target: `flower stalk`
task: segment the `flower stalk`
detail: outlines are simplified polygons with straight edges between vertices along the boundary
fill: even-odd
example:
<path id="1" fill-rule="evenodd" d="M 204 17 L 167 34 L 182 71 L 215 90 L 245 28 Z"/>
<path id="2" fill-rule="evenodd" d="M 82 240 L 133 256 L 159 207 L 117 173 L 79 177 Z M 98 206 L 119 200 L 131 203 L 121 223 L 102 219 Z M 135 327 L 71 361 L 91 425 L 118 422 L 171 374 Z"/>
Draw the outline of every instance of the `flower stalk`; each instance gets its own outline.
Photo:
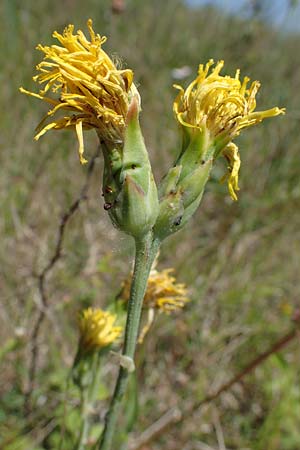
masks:
<path id="1" fill-rule="evenodd" d="M 135 240 L 136 249 L 135 252 L 135 263 L 131 287 L 124 341 L 122 356 L 129 359 L 134 360 L 135 352 L 139 330 L 143 301 L 148 279 L 152 264 L 158 251 L 160 244 L 159 239 L 153 239 L 152 233 L 150 232 L 142 238 Z M 121 405 L 127 385 L 129 376 L 129 369 L 121 365 L 120 366 L 117 382 L 108 412 L 106 416 L 104 429 L 99 446 L 99 450 L 110 450 L 112 447 L 113 439 Z"/>
<path id="2" fill-rule="evenodd" d="M 91 416 L 93 412 L 95 400 L 97 397 L 100 379 L 101 362 L 104 355 L 113 343 L 117 341 L 122 331 L 122 327 L 115 325 L 116 316 L 99 308 L 87 308 L 80 313 L 78 317 L 78 324 L 80 335 L 77 352 L 74 361 L 71 373 L 73 381 L 80 391 L 81 400 L 80 405 L 81 424 L 75 450 L 84 450 L 89 436 L 89 432 L 91 424 Z"/>
<path id="3" fill-rule="evenodd" d="M 88 439 L 91 423 L 91 415 L 93 411 L 95 401 L 99 387 L 100 378 L 101 360 L 102 352 L 98 350 L 92 356 L 90 362 L 90 382 L 84 385 L 80 386 L 81 392 L 81 426 L 78 440 L 77 445 L 75 450 L 84 450 Z"/>
<path id="4" fill-rule="evenodd" d="M 86 441 L 88 437 L 89 427 L 89 410 L 88 393 L 87 389 L 84 389 L 81 393 L 81 427 L 78 442 L 76 448 L 76 450 L 84 450 Z"/>

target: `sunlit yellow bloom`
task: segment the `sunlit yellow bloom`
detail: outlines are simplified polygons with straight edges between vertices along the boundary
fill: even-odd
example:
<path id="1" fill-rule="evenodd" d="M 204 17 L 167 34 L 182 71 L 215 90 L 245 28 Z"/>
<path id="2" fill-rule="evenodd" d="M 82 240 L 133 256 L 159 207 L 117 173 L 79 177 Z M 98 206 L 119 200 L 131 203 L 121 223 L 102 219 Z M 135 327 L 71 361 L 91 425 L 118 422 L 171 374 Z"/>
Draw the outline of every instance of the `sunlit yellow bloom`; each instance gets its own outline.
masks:
<path id="1" fill-rule="evenodd" d="M 248 86 L 250 79 L 246 76 L 241 82 L 239 69 L 237 70 L 234 78 L 220 75 L 220 72 L 224 65 L 224 61 L 219 61 L 213 69 L 214 61 L 210 60 L 206 65 L 200 64 L 197 78 L 185 90 L 180 86 L 174 85 L 180 91 L 174 102 L 174 109 L 175 115 L 180 124 L 190 130 L 198 130 L 208 132 L 208 137 L 214 144 L 217 150 L 214 158 L 221 152 L 229 162 L 229 174 L 227 178 L 230 193 L 233 199 L 238 199 L 235 192 L 238 188 L 238 173 L 240 165 L 240 160 L 237 147 L 230 142 L 245 128 L 256 124 L 267 118 L 283 114 L 285 110 L 276 107 L 263 111 L 255 111 L 256 105 L 256 95 L 260 85 L 259 81 L 254 81 Z"/>
<path id="2" fill-rule="evenodd" d="M 143 304 L 144 308 L 154 308 L 159 311 L 169 314 L 171 312 L 184 307 L 189 300 L 187 296 L 188 292 L 186 286 L 181 283 L 176 283 L 176 278 L 170 274 L 175 270 L 173 269 L 166 269 L 162 271 L 158 271 L 153 268 L 150 273 Z M 131 275 L 124 283 L 121 297 L 125 300 L 128 301 L 130 293 Z"/>
<path id="3" fill-rule="evenodd" d="M 133 72 L 128 69 L 122 70 L 118 68 L 102 48 L 102 44 L 106 41 L 106 37 L 101 37 L 93 31 L 91 18 L 87 23 L 90 36 L 90 41 L 81 30 L 74 34 L 74 25 L 69 25 L 61 35 L 55 31 L 52 36 L 57 39 L 61 45 L 44 46 L 40 45 L 36 48 L 44 53 L 44 60 L 35 67 L 40 73 L 32 78 L 44 87 L 37 94 L 20 87 L 20 91 L 45 101 L 50 104 L 51 108 L 38 126 L 35 138 L 37 140 L 50 129 L 75 129 L 79 144 L 79 154 L 81 163 L 85 163 L 83 137 L 83 129 L 96 129 L 101 140 L 113 144 L 122 142 L 126 116 L 131 98 L 137 91 L 133 81 Z"/>
<path id="4" fill-rule="evenodd" d="M 122 334 L 122 327 L 114 326 L 116 320 L 116 316 L 108 312 L 106 312 L 100 309 L 87 308 L 80 313 L 78 322 L 80 333 L 80 346 L 84 351 L 88 351 L 96 349 L 101 349 L 110 345 Z"/>

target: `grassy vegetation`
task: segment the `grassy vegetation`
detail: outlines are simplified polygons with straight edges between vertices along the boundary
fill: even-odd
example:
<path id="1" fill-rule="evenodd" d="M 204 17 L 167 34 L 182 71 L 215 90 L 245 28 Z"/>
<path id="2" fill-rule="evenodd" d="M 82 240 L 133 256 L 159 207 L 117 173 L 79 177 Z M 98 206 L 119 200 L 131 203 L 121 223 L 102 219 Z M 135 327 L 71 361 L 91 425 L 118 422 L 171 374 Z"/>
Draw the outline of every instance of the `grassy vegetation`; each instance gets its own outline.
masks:
<path id="1" fill-rule="evenodd" d="M 77 145 L 74 133 L 51 132 L 37 143 L 32 140 L 35 127 L 46 110 L 46 105 L 18 93 L 18 86 L 33 88 L 32 76 L 40 55 L 33 48 L 38 42 L 50 43 L 51 32 L 73 22 L 76 28 L 85 28 L 86 18 L 93 17 L 95 29 L 109 37 L 106 48 L 134 70 L 143 103 L 142 124 L 157 180 L 163 175 L 176 153 L 178 137 L 172 110 L 174 96 L 172 68 L 188 65 L 196 72 L 198 64 L 211 58 L 224 59 L 229 73 L 240 67 L 242 73 L 262 82 L 258 109 L 265 109 L 276 105 L 287 108 L 287 115 L 267 121 L 238 138 L 242 162 L 239 202 L 232 203 L 225 186 L 217 183 L 224 170 L 221 163 L 215 168 L 201 207 L 189 225 L 165 243 L 160 258 L 160 267 L 174 267 L 179 280 L 189 286 L 192 300 L 183 312 L 170 316 L 159 316 L 151 332 L 138 352 L 139 418 L 133 429 L 137 436 L 171 406 L 185 407 L 219 386 L 246 365 L 249 360 L 290 329 L 293 312 L 299 307 L 300 285 L 298 281 L 300 244 L 299 123 L 300 77 L 299 36 L 283 36 L 261 23 L 224 17 L 212 9 L 191 11 L 175 0 L 128 0 L 125 13 L 112 15 L 109 1 L 3 0 L 0 6 L 1 21 L 0 38 L 2 59 L 1 82 L 2 112 L 1 117 L 0 228 L 2 239 L 0 248 L 1 324 L 0 447 L 6 450 L 57 449 L 64 406 L 66 381 L 77 346 L 76 314 L 79 309 L 91 305 L 105 306 L 113 299 L 131 268 L 132 241 L 112 228 L 103 206 L 100 188 L 102 161 L 98 157 L 86 199 L 67 224 L 62 257 L 47 278 L 45 285 L 48 305 L 38 338 L 38 355 L 31 412 L 24 412 L 24 399 L 28 390 L 33 328 L 42 307 L 37 275 L 45 268 L 53 254 L 61 217 L 78 196 L 85 181 L 87 168 L 80 167 L 75 149 Z M 296 342 L 271 358 L 218 399 L 175 427 L 170 428 L 144 449 L 185 450 L 208 449 L 299 450 L 300 392 L 299 346 Z M 67 394 L 66 450 L 72 449 L 71 433 L 78 427 L 78 393 L 72 387 Z M 100 388 L 98 406 L 103 418 L 116 372 L 116 364 L 109 356 L 103 369 L 103 384 Z M 86 133 L 86 147 L 91 159 L 98 142 L 94 133 Z M 135 412 L 135 401 L 128 405 L 127 418 Z M 99 434 L 99 421 L 92 431 Z"/>

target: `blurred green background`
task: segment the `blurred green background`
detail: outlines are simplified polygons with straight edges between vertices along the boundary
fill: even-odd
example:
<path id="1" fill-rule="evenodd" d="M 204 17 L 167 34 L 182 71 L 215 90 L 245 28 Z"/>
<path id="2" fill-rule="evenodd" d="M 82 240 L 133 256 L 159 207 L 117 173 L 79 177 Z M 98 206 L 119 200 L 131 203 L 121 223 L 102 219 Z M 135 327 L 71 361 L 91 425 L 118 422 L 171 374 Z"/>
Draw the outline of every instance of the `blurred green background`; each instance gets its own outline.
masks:
<path id="1" fill-rule="evenodd" d="M 87 169 L 78 164 L 76 135 L 71 132 L 50 132 L 38 142 L 33 141 L 34 129 L 47 110 L 47 105 L 18 93 L 19 85 L 36 91 L 32 77 L 41 54 L 33 48 L 39 43 L 52 44 L 52 30 L 62 31 L 69 22 L 86 31 L 86 18 L 93 18 L 95 30 L 109 37 L 104 49 L 133 70 L 142 98 L 142 125 L 157 181 L 161 178 L 176 156 L 179 139 L 171 107 L 176 92 L 172 86 L 174 82 L 186 85 L 194 78 L 199 63 L 211 58 L 226 60 L 224 73 L 234 74 L 236 69 L 263 83 L 258 98 L 258 110 L 278 106 L 287 108 L 287 115 L 269 120 L 246 132 L 238 139 L 242 160 L 239 201 L 232 203 L 225 185 L 218 182 L 225 168 L 221 161 L 217 163 L 200 208 L 190 224 L 182 231 L 164 243 L 158 267 L 174 267 L 179 281 L 188 284 L 192 300 L 182 313 L 159 317 L 144 344 L 138 349 L 139 417 L 133 429 L 136 437 L 171 406 L 185 407 L 218 387 L 291 328 L 293 315 L 299 305 L 300 205 L 299 163 L 300 37 L 273 29 L 254 14 L 245 19 L 225 15 L 212 7 L 192 10 L 178 0 L 127 0 L 124 10 L 108 0 L 25 0 L 2 0 L 0 7 L 1 82 L 0 189 L 1 214 L 0 279 L 1 294 L 0 361 L 1 366 L 0 403 L 0 448 L 7 450 L 57 449 L 61 428 L 66 381 L 77 346 L 76 314 L 81 308 L 91 305 L 106 306 L 114 297 L 131 267 L 133 252 L 132 240 L 113 229 L 103 208 L 101 193 L 102 160 L 97 158 L 87 198 L 67 224 L 62 256 L 45 282 L 48 306 L 38 334 L 38 354 L 35 379 L 30 381 L 33 327 L 43 307 L 36 275 L 45 267 L 52 256 L 62 215 L 77 197 L 84 183 Z M 299 343 L 295 342 L 275 355 L 214 402 L 175 427 L 171 427 L 142 449 L 187 450 L 300 450 L 300 363 Z M 103 372 L 103 385 L 99 394 L 99 410 L 103 419 L 116 371 L 116 364 L 108 357 Z M 66 437 L 78 427 L 76 392 L 71 392 L 66 401 L 73 412 L 66 416 Z M 85 135 L 87 153 L 91 159 L 97 145 L 96 134 L 88 131 Z M 26 393 L 34 380 L 31 410 L 23 410 Z M 185 67 L 187 76 L 174 81 L 174 68 Z M 99 433 L 99 426 L 95 425 L 94 434 Z"/>

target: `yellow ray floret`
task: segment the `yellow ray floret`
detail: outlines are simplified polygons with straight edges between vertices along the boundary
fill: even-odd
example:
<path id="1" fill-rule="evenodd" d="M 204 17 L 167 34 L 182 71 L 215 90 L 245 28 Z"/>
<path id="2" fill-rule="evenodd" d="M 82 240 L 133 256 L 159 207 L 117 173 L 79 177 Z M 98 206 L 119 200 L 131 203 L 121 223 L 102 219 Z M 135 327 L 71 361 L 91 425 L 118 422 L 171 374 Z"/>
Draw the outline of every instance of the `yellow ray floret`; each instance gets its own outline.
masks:
<path id="1" fill-rule="evenodd" d="M 84 351 L 88 351 L 104 348 L 115 342 L 122 332 L 122 327 L 116 326 L 114 325 L 116 321 L 116 316 L 99 308 L 98 309 L 88 308 L 81 312 L 78 319 L 78 323 L 80 332 L 80 346 Z"/>
<path id="2" fill-rule="evenodd" d="M 61 45 L 44 46 L 40 45 L 36 48 L 44 53 L 44 59 L 36 68 L 40 73 L 32 78 L 44 87 L 37 94 L 20 87 L 20 91 L 44 101 L 51 105 L 51 108 L 38 126 L 35 138 L 37 140 L 50 129 L 75 129 L 79 144 L 79 154 L 81 163 L 87 162 L 82 155 L 84 151 L 82 130 L 95 128 L 101 139 L 107 142 L 118 143 L 122 142 L 126 116 L 132 95 L 138 93 L 133 83 L 133 73 L 130 69 L 120 70 L 102 48 L 102 44 L 106 41 L 106 37 L 102 37 L 94 32 L 91 18 L 87 23 L 90 36 L 89 40 L 80 29 L 75 35 L 73 25 L 69 25 L 62 34 L 55 31 L 52 36 L 57 39 Z"/>
<path id="3" fill-rule="evenodd" d="M 231 142 L 240 132 L 244 128 L 257 124 L 266 118 L 284 114 L 285 109 L 276 107 L 263 111 L 255 111 L 256 105 L 256 95 L 260 86 L 259 81 L 254 81 L 249 85 L 250 79 L 246 76 L 241 82 L 239 69 L 234 77 L 219 75 L 225 61 L 219 61 L 213 69 L 214 62 L 211 58 L 206 65 L 200 64 L 197 78 L 184 90 L 181 86 L 175 85 L 179 92 L 173 107 L 176 118 L 181 125 L 187 129 L 205 131 L 218 148 L 217 156 L 221 152 L 229 162 L 230 173 L 227 177 L 229 190 L 233 199 L 238 199 L 235 192 L 238 188 L 238 173 L 240 165 L 240 160 L 237 148 Z"/>
<path id="4" fill-rule="evenodd" d="M 215 61 L 211 60 L 206 65 L 200 64 L 197 78 L 184 90 L 181 86 L 175 85 L 180 91 L 174 103 L 174 111 L 177 119 L 182 125 L 193 128 L 208 128 L 211 136 L 215 138 L 221 133 L 228 133 L 231 141 L 238 134 L 241 129 L 255 124 L 261 122 L 264 118 L 271 117 L 284 113 L 284 110 L 276 107 L 265 111 L 254 111 L 256 107 L 256 95 L 261 83 L 257 81 L 252 82 L 248 88 L 250 79 L 246 76 L 241 83 L 240 76 L 240 71 L 237 70 L 235 77 L 225 76 L 219 74 L 224 65 L 224 61 L 219 61 L 209 74 L 209 72 Z"/>
<path id="5" fill-rule="evenodd" d="M 153 307 L 160 311 L 168 314 L 184 307 L 189 300 L 187 296 L 187 289 L 184 283 L 176 283 L 176 278 L 170 274 L 175 270 L 171 268 L 161 271 L 154 269 L 151 270 L 147 288 L 144 300 L 144 307 Z"/>

